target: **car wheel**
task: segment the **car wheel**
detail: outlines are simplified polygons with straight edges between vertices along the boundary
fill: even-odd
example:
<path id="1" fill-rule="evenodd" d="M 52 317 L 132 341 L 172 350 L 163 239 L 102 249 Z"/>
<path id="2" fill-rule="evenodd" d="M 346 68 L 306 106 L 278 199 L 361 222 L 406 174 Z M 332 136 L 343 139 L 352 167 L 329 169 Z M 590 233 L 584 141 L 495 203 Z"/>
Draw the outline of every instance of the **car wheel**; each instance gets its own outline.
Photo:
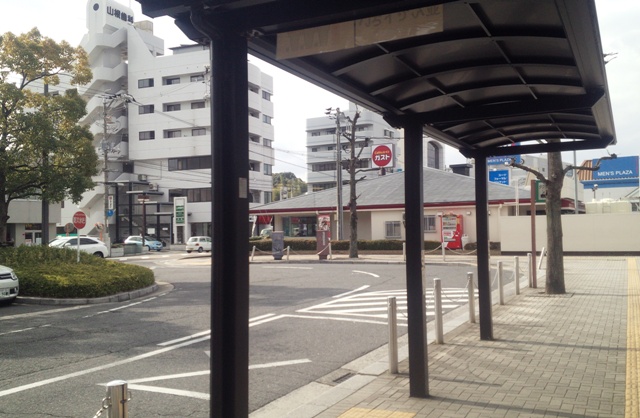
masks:
<path id="1" fill-rule="evenodd" d="M 201 253 L 205 250 L 201 247 L 198 248 L 198 253 Z"/>
<path id="2" fill-rule="evenodd" d="M 101 258 L 105 258 L 104 257 L 103 253 L 98 251 L 98 252 L 93 253 L 93 255 Z"/>
<path id="3" fill-rule="evenodd" d="M 191 250 L 187 250 L 187 253 L 191 253 L 192 251 Z"/>
<path id="4" fill-rule="evenodd" d="M 150 247 L 149 246 L 145 246 L 148 252 L 149 250 L 150 252 Z"/>

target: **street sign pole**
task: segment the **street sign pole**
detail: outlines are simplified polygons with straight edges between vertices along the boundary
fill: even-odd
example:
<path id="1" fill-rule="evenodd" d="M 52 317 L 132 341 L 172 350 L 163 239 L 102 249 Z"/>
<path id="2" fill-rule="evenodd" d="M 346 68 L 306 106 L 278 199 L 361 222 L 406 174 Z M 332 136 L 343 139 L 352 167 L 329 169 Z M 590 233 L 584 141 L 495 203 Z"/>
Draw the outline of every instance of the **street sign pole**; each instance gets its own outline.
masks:
<path id="1" fill-rule="evenodd" d="M 86 217 L 85 213 L 81 211 L 77 211 L 72 218 L 72 222 L 77 231 L 77 261 L 79 264 L 80 258 L 80 230 L 86 226 Z"/>

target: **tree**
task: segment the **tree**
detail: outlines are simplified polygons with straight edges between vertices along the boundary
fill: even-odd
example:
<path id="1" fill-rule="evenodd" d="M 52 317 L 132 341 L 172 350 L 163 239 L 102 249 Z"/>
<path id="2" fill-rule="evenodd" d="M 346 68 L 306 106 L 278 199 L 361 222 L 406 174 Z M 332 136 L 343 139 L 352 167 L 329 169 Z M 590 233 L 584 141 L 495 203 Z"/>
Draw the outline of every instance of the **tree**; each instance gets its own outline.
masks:
<path id="1" fill-rule="evenodd" d="M 561 212 L 561 192 L 565 176 L 570 170 L 575 170 L 577 176 L 577 171 L 582 170 L 598 171 L 602 159 L 616 158 L 615 153 L 611 156 L 600 159 L 594 167 L 575 166 L 569 165 L 563 168 L 560 152 L 549 152 L 548 157 L 548 178 L 539 172 L 524 165 L 524 161 L 518 164 L 513 158 L 509 165 L 522 169 L 535 175 L 538 180 L 546 187 L 546 194 L 545 207 L 546 213 L 547 251 L 545 293 L 550 294 L 562 294 L 566 293 L 564 274 L 563 249 L 563 238 Z M 559 142 L 559 140 L 549 140 L 548 142 Z"/>
<path id="2" fill-rule="evenodd" d="M 282 200 L 282 197 L 289 198 L 306 193 L 308 189 L 308 184 L 296 177 L 295 173 L 289 172 L 285 172 L 281 173 L 274 173 L 272 179 L 272 197 L 274 201 Z M 281 196 L 281 193 L 286 189 L 286 196 Z"/>
<path id="3" fill-rule="evenodd" d="M 83 193 L 96 185 L 90 178 L 98 173 L 98 157 L 92 144 L 93 137 L 88 129 L 77 124 L 86 113 L 84 101 L 75 90 L 69 90 L 63 95 L 48 96 L 34 91 L 34 86 L 38 83 L 48 86 L 58 85 L 62 74 L 68 75 L 75 86 L 88 83 L 92 77 L 86 54 L 81 47 L 74 48 L 64 41 L 58 43 L 42 35 L 35 27 L 30 32 L 17 36 L 9 32 L 0 36 L 0 242 L 7 241 L 8 206 L 13 200 L 38 197 L 57 203 L 69 197 L 74 202 L 80 201 Z"/>
<path id="4" fill-rule="evenodd" d="M 350 196 L 349 200 L 350 222 L 350 233 L 349 258 L 358 258 L 358 239 L 357 228 L 358 224 L 357 203 L 358 196 L 356 186 L 358 182 L 364 180 L 367 176 L 357 177 L 359 173 L 367 171 L 373 171 L 378 169 L 361 168 L 363 160 L 360 158 L 363 151 L 369 144 L 369 138 L 356 138 L 356 128 L 358 120 L 360 116 L 360 111 L 356 110 L 353 119 L 346 115 L 338 109 L 328 109 L 327 113 L 336 119 L 338 134 L 342 138 L 346 138 L 349 144 L 346 148 L 348 158 L 342 160 L 340 169 L 346 169 L 349 174 L 349 178 Z M 340 129 L 340 120 L 346 120 L 349 124 L 345 130 Z"/>

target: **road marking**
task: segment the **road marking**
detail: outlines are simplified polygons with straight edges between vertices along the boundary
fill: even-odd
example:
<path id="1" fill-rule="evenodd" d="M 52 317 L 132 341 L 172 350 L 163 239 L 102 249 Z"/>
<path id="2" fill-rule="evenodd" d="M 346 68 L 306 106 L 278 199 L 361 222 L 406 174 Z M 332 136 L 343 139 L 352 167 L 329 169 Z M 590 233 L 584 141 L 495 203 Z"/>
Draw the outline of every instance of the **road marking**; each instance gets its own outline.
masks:
<path id="1" fill-rule="evenodd" d="M 279 315 L 275 316 L 272 316 L 268 318 L 262 320 L 250 322 L 249 325 L 249 327 L 251 327 L 262 324 L 280 319 L 286 316 L 287 315 Z"/>
<path id="2" fill-rule="evenodd" d="M 199 392 L 182 390 L 158 387 L 143 385 L 131 384 L 133 385 L 128 385 L 128 389 L 151 392 L 167 394 L 188 397 L 205 400 L 209 400 L 210 398 L 209 394 Z"/>
<path id="3" fill-rule="evenodd" d="M 21 314 L 12 315 L 10 316 L 0 317 L 0 320 L 5 320 L 21 318 L 25 318 L 43 315 L 45 314 L 63 312 L 81 309 L 85 309 L 91 307 L 90 305 L 80 305 L 82 306 L 77 306 L 64 308 L 60 308 L 41 311 Z"/>
<path id="4" fill-rule="evenodd" d="M 365 285 L 358 288 L 348 292 L 343 293 L 338 295 L 332 296 L 332 298 L 340 298 L 353 293 L 358 292 L 362 290 L 366 289 L 370 287 L 370 285 Z"/>
<path id="5" fill-rule="evenodd" d="M 249 322 L 256 321 L 269 317 L 276 315 L 274 313 L 270 313 L 268 314 L 267 314 L 252 318 L 249 319 Z"/>
<path id="6" fill-rule="evenodd" d="M 284 266 L 264 266 L 261 268 L 266 269 L 291 269 L 306 270 L 310 270 L 314 268 L 310 267 L 304 267 Z"/>
<path id="7" fill-rule="evenodd" d="M 183 347 L 208 340 L 211 337 L 207 336 L 201 338 L 192 340 L 179 344 L 152 351 L 147 353 L 111 363 L 52 378 L 43 380 L 29 384 L 20 386 L 6 390 L 0 391 L 0 397 L 2 397 L 54 383 L 96 372 L 127 364 L 151 357 Z"/>
<path id="8" fill-rule="evenodd" d="M 250 365 L 248 370 L 262 369 L 267 368 L 280 367 L 293 365 L 300 364 L 309 363 L 312 361 L 308 359 L 301 359 L 297 360 L 293 360 L 276 362 L 254 365 Z"/>
<path id="9" fill-rule="evenodd" d="M 3 333 L 0 333 L 0 336 L 16 333 L 24 332 L 30 330 L 35 329 L 32 327 L 23 329 L 17 330 L 15 330 Z"/>
<path id="10" fill-rule="evenodd" d="M 380 276 L 376 274 L 368 272 L 363 271 L 353 270 L 353 273 L 365 274 L 370 275 L 374 277 L 379 278 Z"/>
<path id="11" fill-rule="evenodd" d="M 159 346 L 167 346 L 186 341 L 206 335 L 210 334 L 210 330 L 206 330 L 195 334 L 172 340 L 157 344 Z"/>

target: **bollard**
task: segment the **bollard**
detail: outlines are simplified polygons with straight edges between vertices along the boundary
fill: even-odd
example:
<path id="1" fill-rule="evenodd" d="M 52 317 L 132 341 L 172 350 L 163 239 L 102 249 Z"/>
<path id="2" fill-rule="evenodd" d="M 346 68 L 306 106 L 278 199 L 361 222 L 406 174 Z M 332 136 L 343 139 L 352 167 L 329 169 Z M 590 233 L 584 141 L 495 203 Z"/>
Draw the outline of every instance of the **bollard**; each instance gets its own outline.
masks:
<path id="1" fill-rule="evenodd" d="M 251 256 L 251 261 L 254 261 L 255 249 L 256 251 L 256 246 L 254 245 L 252 249 Z"/>
<path id="2" fill-rule="evenodd" d="M 499 304 L 501 305 L 505 305 L 504 296 L 504 290 L 503 269 L 503 265 L 502 261 L 498 261 L 497 264 L 498 272 L 498 276 L 499 298 Z"/>
<path id="3" fill-rule="evenodd" d="M 406 261 L 406 244 L 404 241 L 402 245 L 403 256 L 403 260 Z"/>
<path id="4" fill-rule="evenodd" d="M 538 261 L 538 270 L 541 270 L 542 268 L 544 258 L 546 254 L 546 248 L 544 247 L 542 247 L 539 263 Z"/>
<path id="5" fill-rule="evenodd" d="M 289 261 L 290 247 L 289 245 L 286 249 L 286 260 L 288 264 Z"/>
<path id="6" fill-rule="evenodd" d="M 389 350 L 388 354 L 389 372 L 392 374 L 398 374 L 398 354 L 397 331 L 397 306 L 396 297 L 388 297 L 388 320 Z"/>
<path id="7" fill-rule="evenodd" d="M 519 264 L 519 257 L 515 255 L 514 260 L 514 267 L 515 291 L 516 295 L 520 295 L 520 285 Z"/>
<path id="8" fill-rule="evenodd" d="M 107 418 L 129 418 L 127 401 L 129 401 L 127 385 L 127 382 L 122 380 L 115 380 L 107 383 L 106 393 L 106 397 L 108 401 Z"/>
<path id="9" fill-rule="evenodd" d="M 445 261 L 446 261 L 446 257 L 445 252 L 446 245 L 444 241 L 443 240 L 441 245 L 442 247 L 442 260 Z"/>
<path id="10" fill-rule="evenodd" d="M 468 283 L 467 281 L 469 312 L 469 323 L 476 323 L 475 312 L 475 295 L 473 277 L 473 273 L 468 271 L 467 275 Z"/>
<path id="11" fill-rule="evenodd" d="M 332 260 L 332 250 L 331 243 L 330 241 L 328 245 L 329 249 L 329 259 Z"/>
<path id="12" fill-rule="evenodd" d="M 529 288 L 533 288 L 532 281 L 533 280 L 532 277 L 533 272 L 532 271 L 532 254 L 530 253 L 527 254 L 528 258 L 528 276 Z"/>
<path id="13" fill-rule="evenodd" d="M 443 324 L 442 301 L 442 290 L 441 279 L 435 277 L 434 282 L 434 301 L 435 317 L 436 339 L 436 344 L 444 344 L 443 331 Z"/>

